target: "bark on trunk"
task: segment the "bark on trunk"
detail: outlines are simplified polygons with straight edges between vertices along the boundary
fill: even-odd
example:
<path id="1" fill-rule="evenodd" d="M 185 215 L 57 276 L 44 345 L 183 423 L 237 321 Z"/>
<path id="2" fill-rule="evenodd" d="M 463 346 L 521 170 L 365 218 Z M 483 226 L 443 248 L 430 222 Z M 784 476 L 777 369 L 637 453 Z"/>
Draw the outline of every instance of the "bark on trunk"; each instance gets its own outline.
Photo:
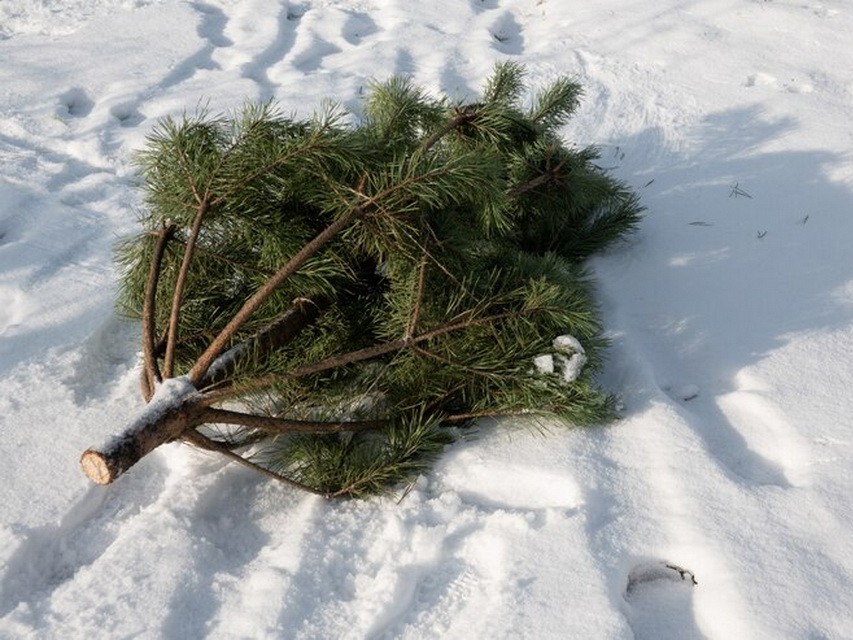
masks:
<path id="1" fill-rule="evenodd" d="M 125 431 L 111 439 L 101 447 L 88 449 L 82 455 L 80 461 L 84 474 L 97 484 L 105 485 L 111 483 L 146 455 L 162 444 L 178 439 L 185 432 L 201 424 L 204 408 L 199 406 L 195 400 L 184 395 L 158 400 L 157 394 L 139 417 Z"/>
<path id="2" fill-rule="evenodd" d="M 230 378 L 242 358 L 255 357 L 259 363 L 265 362 L 269 356 L 289 343 L 306 327 L 313 323 L 329 305 L 328 300 L 319 297 L 314 299 L 304 298 L 295 300 L 292 307 L 254 336 L 236 345 L 221 355 L 210 367 L 204 377 L 199 383 L 198 388 L 201 389 Z"/>

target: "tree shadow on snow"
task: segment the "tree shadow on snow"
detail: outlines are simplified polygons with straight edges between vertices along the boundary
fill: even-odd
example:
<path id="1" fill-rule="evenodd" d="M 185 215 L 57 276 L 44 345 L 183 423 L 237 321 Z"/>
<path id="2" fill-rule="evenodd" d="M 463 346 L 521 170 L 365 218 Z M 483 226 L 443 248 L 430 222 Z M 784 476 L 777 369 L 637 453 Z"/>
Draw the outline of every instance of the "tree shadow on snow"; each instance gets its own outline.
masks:
<path id="1" fill-rule="evenodd" d="M 767 485 L 786 490 L 800 481 L 797 456 L 808 457 L 798 446 L 809 430 L 773 408 L 774 400 L 752 369 L 797 338 L 810 334 L 824 335 L 847 328 L 853 319 L 853 265 L 848 248 L 853 189 L 837 177 L 850 159 L 824 149 L 773 150 L 800 126 L 794 118 L 771 118 L 755 106 L 709 114 L 690 134 L 685 145 L 674 149 L 664 130 L 652 128 L 602 147 L 601 163 L 637 189 L 647 211 L 638 233 L 630 242 L 593 261 L 606 328 L 614 333 L 601 383 L 623 396 L 624 416 L 640 415 L 654 405 L 664 405 L 697 440 L 709 462 L 730 482 L 746 492 Z M 611 578 L 614 605 L 622 610 L 637 637 L 700 637 L 689 589 L 653 591 L 625 602 L 623 565 Z M 810 352 L 799 376 L 818 367 L 820 354 Z"/>
<path id="2" fill-rule="evenodd" d="M 602 147 L 602 165 L 620 165 L 614 171 L 636 187 L 648 210 L 634 241 L 595 261 L 606 326 L 617 334 L 603 381 L 607 386 L 623 393 L 629 414 L 668 394 L 727 475 L 739 484 L 792 486 L 789 466 L 783 455 L 751 448 L 738 426 L 761 429 L 761 425 L 737 425 L 723 413 L 714 398 L 743 389 L 737 373 L 758 363 L 800 334 L 839 330 L 851 324 L 853 305 L 849 284 L 853 278 L 853 262 L 849 256 L 848 217 L 853 206 L 853 191 L 842 182 L 831 179 L 830 171 L 843 165 L 845 158 L 826 150 L 768 151 L 799 126 L 793 118 L 768 119 L 754 106 L 709 115 L 694 131 L 686 151 L 669 152 L 663 131 L 647 130 L 612 147 Z M 638 360 L 645 373 L 635 376 Z M 775 424 L 776 431 L 790 426 Z"/>
<path id="3" fill-rule="evenodd" d="M 266 480 L 260 476 L 242 469 L 233 469 L 221 471 L 216 482 L 195 498 L 191 516 L 188 520 L 189 536 L 195 543 L 192 548 L 192 572 L 184 576 L 185 584 L 175 590 L 161 628 L 162 637 L 179 638 L 199 638 L 206 636 L 211 621 L 221 606 L 219 595 L 223 588 L 219 581 L 224 579 L 226 584 L 233 580 L 244 579 L 247 568 L 269 542 L 269 534 L 256 525 L 258 497 Z"/>

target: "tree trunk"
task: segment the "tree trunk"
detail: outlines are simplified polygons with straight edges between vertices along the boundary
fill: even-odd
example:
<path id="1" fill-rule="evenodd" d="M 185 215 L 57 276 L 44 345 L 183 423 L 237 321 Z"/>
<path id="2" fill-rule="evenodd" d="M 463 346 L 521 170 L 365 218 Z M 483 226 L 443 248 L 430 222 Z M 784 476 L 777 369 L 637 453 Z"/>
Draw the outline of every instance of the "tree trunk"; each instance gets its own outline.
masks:
<path id="1" fill-rule="evenodd" d="M 202 390 L 206 387 L 230 378 L 242 358 L 255 357 L 259 363 L 266 361 L 271 354 L 285 346 L 303 329 L 313 323 L 330 304 L 326 298 L 300 298 L 293 301 L 293 306 L 254 336 L 236 345 L 217 358 L 209 368 L 203 379 L 199 383 L 198 388 Z"/>
<path id="2" fill-rule="evenodd" d="M 119 435 L 112 438 L 101 447 L 88 449 L 82 454 L 80 462 L 86 476 L 97 484 L 106 485 L 115 480 L 143 457 L 161 445 L 179 438 L 181 434 L 203 423 L 204 408 L 195 401 L 200 397 L 184 378 L 168 380 L 159 386 L 151 401 L 137 418 Z"/>
<path id="3" fill-rule="evenodd" d="M 98 448 L 90 448 L 83 453 L 80 460 L 84 474 L 97 484 L 106 485 L 115 480 L 143 457 L 161 445 L 179 438 L 190 430 L 211 421 L 211 415 L 215 414 L 207 405 L 200 402 L 203 397 L 185 376 L 166 380 L 156 388 L 156 392 L 137 418 L 123 431 Z M 254 357 L 263 361 L 273 352 L 290 342 L 302 329 L 314 322 L 329 304 L 328 299 L 297 299 L 289 310 L 253 337 L 237 345 L 217 359 L 210 367 L 200 384 L 200 388 L 226 380 L 238 365 L 241 358 Z"/>

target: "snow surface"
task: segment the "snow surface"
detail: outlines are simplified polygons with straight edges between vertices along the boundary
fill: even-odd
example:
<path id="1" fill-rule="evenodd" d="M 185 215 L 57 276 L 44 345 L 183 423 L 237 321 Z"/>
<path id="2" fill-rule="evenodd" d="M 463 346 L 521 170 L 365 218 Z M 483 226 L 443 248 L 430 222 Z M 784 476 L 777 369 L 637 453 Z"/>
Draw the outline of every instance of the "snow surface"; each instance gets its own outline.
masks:
<path id="1" fill-rule="evenodd" d="M 853 46 L 853 3 L 847 0 L 597 0 L 194 0 L 1 0 L 0 10 L 0 638 L 852 638 L 853 594 L 853 395 Z M 134 190 L 131 157 L 157 119 L 203 104 L 225 111 L 249 99 L 277 98 L 286 109 L 305 114 L 327 96 L 355 109 L 368 80 L 399 72 L 434 90 L 472 97 L 497 59 L 528 64 L 533 83 L 570 73 L 587 88 L 583 107 L 565 134 L 579 144 L 600 144 L 603 163 L 639 190 L 649 213 L 633 242 L 593 261 L 604 317 L 613 339 L 603 383 L 621 392 L 625 418 L 610 427 L 584 430 L 487 423 L 449 452 L 401 501 L 324 502 L 182 445 L 165 445 L 108 488 L 91 486 L 78 469 L 78 455 L 128 422 L 141 405 L 137 388 L 138 328 L 115 317 L 111 244 L 133 230 L 141 196 Z"/>

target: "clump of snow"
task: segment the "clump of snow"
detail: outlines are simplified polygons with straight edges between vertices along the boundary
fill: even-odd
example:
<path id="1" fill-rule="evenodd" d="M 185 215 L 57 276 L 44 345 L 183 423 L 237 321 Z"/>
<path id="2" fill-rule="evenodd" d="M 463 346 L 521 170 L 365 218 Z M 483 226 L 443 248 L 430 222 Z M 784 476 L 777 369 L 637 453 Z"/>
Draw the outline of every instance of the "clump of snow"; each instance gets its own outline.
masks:
<path id="1" fill-rule="evenodd" d="M 576 380 L 581 374 L 583 368 L 588 360 L 584 349 L 578 339 L 570 335 L 561 335 L 554 339 L 553 344 L 553 348 L 559 353 L 555 356 L 559 364 L 562 371 L 563 378 L 566 383 L 570 383 Z"/>
<path id="2" fill-rule="evenodd" d="M 543 374 L 553 374 L 555 370 L 554 356 L 551 354 L 544 354 L 534 358 L 534 365 L 538 373 Z"/>
<path id="3" fill-rule="evenodd" d="M 583 368 L 588 360 L 586 353 L 578 339 L 570 335 L 561 335 L 553 340 L 552 345 L 556 353 L 552 354 L 544 354 L 534 358 L 534 365 L 537 373 L 547 375 L 558 373 L 566 384 L 574 382 L 581 374 Z"/>
<path id="4" fill-rule="evenodd" d="M 583 353 L 576 353 L 567 358 L 561 354 L 555 356 L 560 365 L 564 381 L 568 383 L 574 382 L 581 374 L 583 368 L 587 361 L 587 356 Z"/>
<path id="5" fill-rule="evenodd" d="M 569 334 L 556 337 L 551 344 L 556 351 L 565 355 L 570 355 L 578 353 L 582 354 L 586 352 L 578 339 Z"/>
<path id="6" fill-rule="evenodd" d="M 206 375 L 207 378 L 214 379 L 223 374 L 233 367 L 239 358 L 243 357 L 246 352 L 248 347 L 247 343 L 241 342 L 228 349 L 217 357 L 211 364 Z"/>

